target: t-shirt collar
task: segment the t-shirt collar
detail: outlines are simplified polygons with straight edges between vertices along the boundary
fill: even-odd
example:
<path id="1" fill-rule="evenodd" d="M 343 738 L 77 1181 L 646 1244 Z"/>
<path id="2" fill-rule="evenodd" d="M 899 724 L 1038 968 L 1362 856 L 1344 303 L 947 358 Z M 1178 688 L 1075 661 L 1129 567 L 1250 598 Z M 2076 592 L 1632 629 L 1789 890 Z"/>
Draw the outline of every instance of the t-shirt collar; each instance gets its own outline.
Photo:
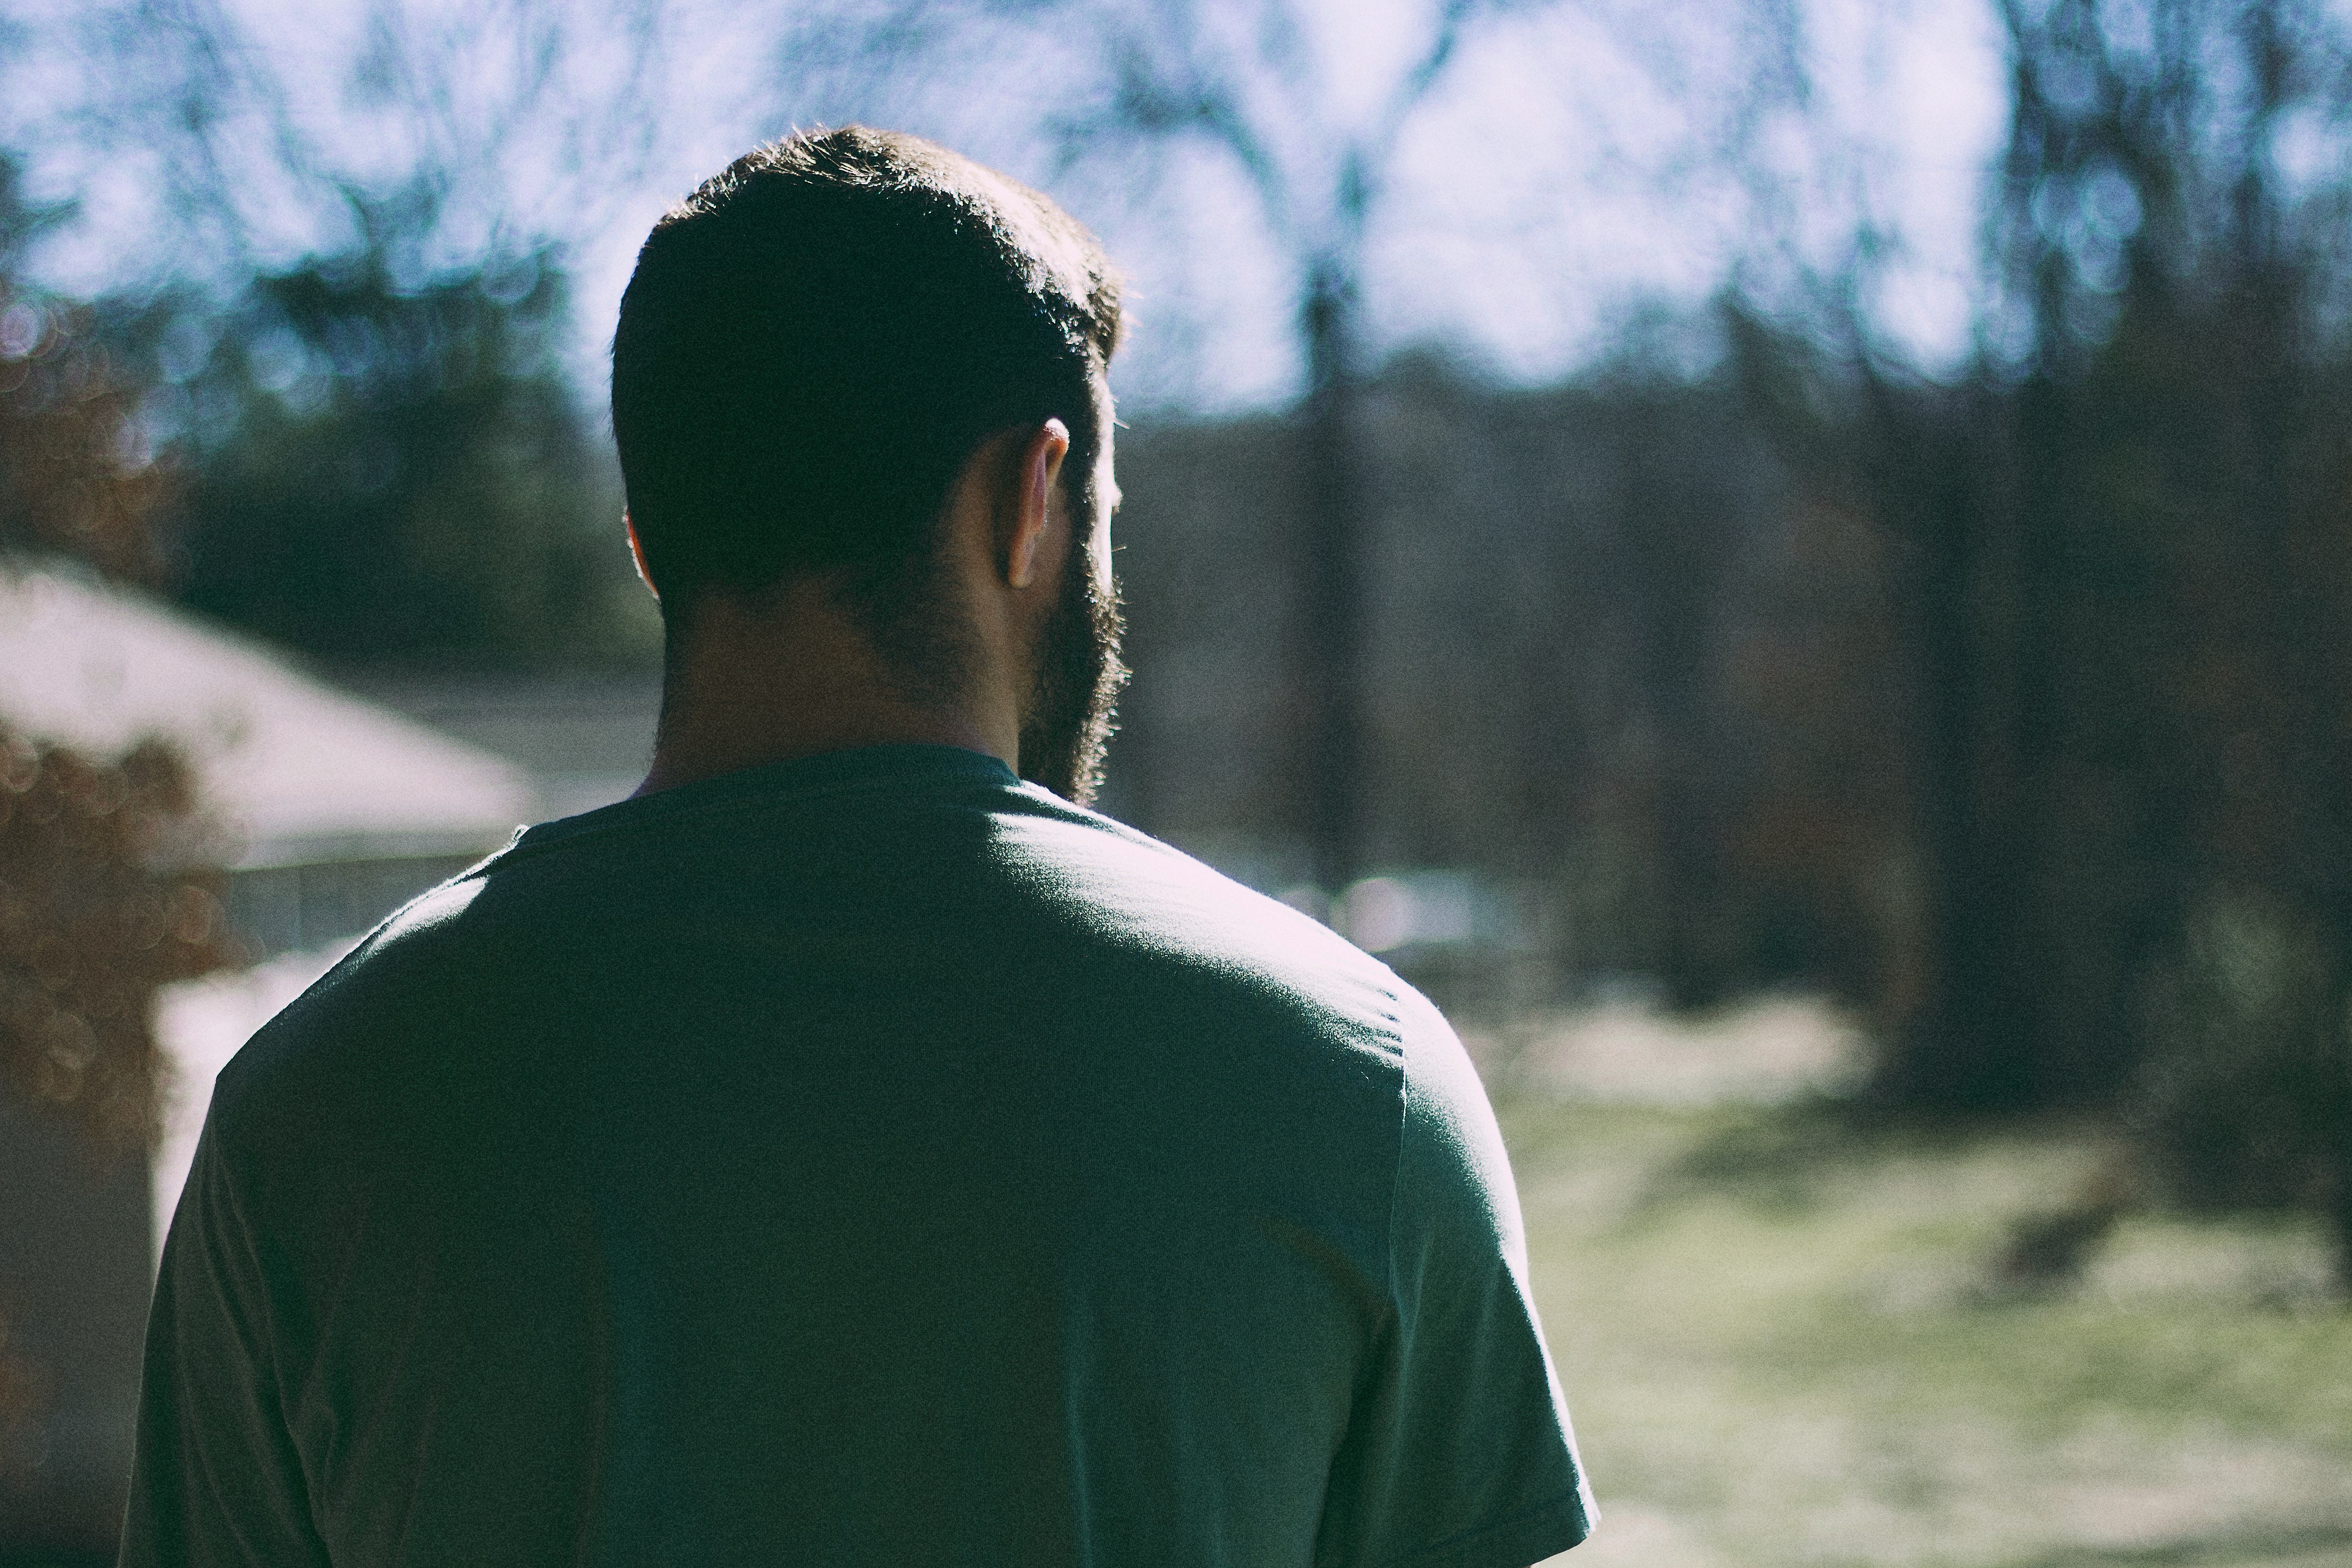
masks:
<path id="1" fill-rule="evenodd" d="M 994 755 L 957 746 L 926 743 L 893 743 L 824 752 L 750 768 L 682 784 L 520 830 L 506 854 L 548 847 L 588 834 L 649 825 L 684 813 L 736 804 L 843 789 L 874 787 L 916 787 L 961 782 L 1014 788 L 1020 782 L 1013 770 Z"/>

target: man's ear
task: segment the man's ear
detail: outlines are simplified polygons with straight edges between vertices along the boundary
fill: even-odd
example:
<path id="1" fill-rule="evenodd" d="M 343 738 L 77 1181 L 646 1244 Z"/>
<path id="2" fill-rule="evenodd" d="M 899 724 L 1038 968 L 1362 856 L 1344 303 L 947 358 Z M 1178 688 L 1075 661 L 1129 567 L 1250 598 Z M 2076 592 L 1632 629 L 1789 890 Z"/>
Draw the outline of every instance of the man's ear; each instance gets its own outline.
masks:
<path id="1" fill-rule="evenodd" d="M 1060 418 L 1048 418 L 1022 445 L 1013 479 L 1012 502 L 1001 544 L 1003 571 L 1007 586 L 1018 590 L 1031 587 L 1038 579 L 1043 546 L 1052 521 L 1052 499 L 1071 442 L 1067 426 Z"/>
<path id="2" fill-rule="evenodd" d="M 647 569 L 646 554 L 633 520 L 625 509 L 624 517 L 625 531 L 637 574 L 658 603 L 660 595 Z"/>

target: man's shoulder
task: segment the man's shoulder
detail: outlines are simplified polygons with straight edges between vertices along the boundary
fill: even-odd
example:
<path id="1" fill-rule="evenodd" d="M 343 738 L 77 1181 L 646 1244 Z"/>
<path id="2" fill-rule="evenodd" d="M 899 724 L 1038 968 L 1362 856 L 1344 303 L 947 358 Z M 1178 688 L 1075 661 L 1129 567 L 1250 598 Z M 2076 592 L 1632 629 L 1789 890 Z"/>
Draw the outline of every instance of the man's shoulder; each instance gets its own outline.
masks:
<path id="1" fill-rule="evenodd" d="M 379 1078 L 410 1043 L 434 1037 L 433 1021 L 466 1012 L 502 967 L 502 956 L 466 918 L 483 885 L 478 869 L 430 889 L 388 917 L 258 1029 L 219 1071 L 214 1087 L 211 1115 L 222 1136 L 234 1139 L 250 1124 L 331 1121 L 351 1102 L 368 1100 Z"/>
<path id="2" fill-rule="evenodd" d="M 1105 1016 L 1138 1032 L 1223 1026 L 1273 1057 L 1303 1053 L 1355 1077 L 1370 1077 L 1401 1100 L 1419 1136 L 1453 1139 L 1474 1128 L 1483 1156 L 1492 1117 L 1478 1073 L 1455 1032 L 1435 1005 L 1388 966 L 1310 915 L 1233 879 L 1189 854 L 1101 815 L 1053 801 L 1011 837 L 1030 840 L 1017 853 L 1052 868 L 1045 879 L 1065 878 L 1078 918 L 1100 923 L 1096 976 L 1079 989 L 1103 1000 Z"/>
<path id="3" fill-rule="evenodd" d="M 1331 929 L 1283 901 L 1256 890 L 1176 847 L 1093 809 L 1070 804 L 1041 789 L 1012 792 L 999 816 L 995 837 L 1013 875 L 1050 898 L 1066 900 L 1074 913 L 1103 922 L 1106 931 L 1124 931 L 1181 948 L 1198 948 L 1233 958 L 1279 959 L 1285 956 L 1344 970 L 1386 973 L 1385 968 L 1344 941 Z"/>
<path id="4" fill-rule="evenodd" d="M 823 841 L 740 816 L 698 824 L 676 815 L 649 832 L 571 833 L 548 852 L 509 852 L 418 899 L 386 921 L 256 1035 L 222 1074 L 215 1100 L 224 1118 L 278 1125 L 306 1115 L 373 1112 L 488 1055 L 509 1055 L 565 1021 L 592 1035 L 599 1026 L 582 994 L 625 991 L 632 959 L 643 957 L 646 984 L 736 985 L 771 1005 L 778 973 L 835 965 L 843 986 L 875 985 L 874 1026 L 908 1021 L 910 998 L 1015 994 L 1028 1025 L 1075 1039 L 1115 1041 L 1174 1070 L 1213 1049 L 1246 1078 L 1339 1072 L 1400 1091 L 1414 1078 L 1453 1086 L 1461 1048 L 1435 1009 L 1388 968 L 1316 920 L 1134 828 L 1028 785 L 961 801 L 986 815 L 984 828 L 944 824 L 911 834 L 885 823 L 869 837 L 824 819 Z"/>
<path id="5" fill-rule="evenodd" d="M 1243 884 L 1195 857 L 1107 816 L 1036 792 L 1042 797 L 1003 816 L 998 837 L 1013 878 L 1064 911 L 1072 926 L 1093 940 L 1107 975 L 1132 967 L 1246 1005 L 1360 1018 L 1393 1039 L 1434 1013 L 1390 968 L 1300 910 Z"/>

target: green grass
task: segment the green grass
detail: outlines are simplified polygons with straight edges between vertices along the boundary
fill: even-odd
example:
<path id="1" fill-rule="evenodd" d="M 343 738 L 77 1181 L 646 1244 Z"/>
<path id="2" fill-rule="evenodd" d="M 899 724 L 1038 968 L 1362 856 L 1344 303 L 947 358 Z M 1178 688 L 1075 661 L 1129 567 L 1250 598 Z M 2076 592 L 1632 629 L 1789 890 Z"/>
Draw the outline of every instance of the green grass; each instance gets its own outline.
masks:
<path id="1" fill-rule="evenodd" d="M 1528 1221 L 1538 1297 L 1605 1520 L 1570 1565 L 1912 1564 L 1975 1568 L 2352 1563 L 2352 1313 L 2328 1287 L 2328 1253 L 2315 1226 L 2150 1217 L 2126 1222 L 2074 1291 L 2030 1298 L 1998 1289 L 1990 1265 L 2018 1215 L 2061 1205 L 2099 1159 L 2099 1150 L 2064 1130 L 1961 1139 L 1861 1134 L 1816 1109 L 1679 1109 L 1516 1101 L 1502 1107 Z"/>

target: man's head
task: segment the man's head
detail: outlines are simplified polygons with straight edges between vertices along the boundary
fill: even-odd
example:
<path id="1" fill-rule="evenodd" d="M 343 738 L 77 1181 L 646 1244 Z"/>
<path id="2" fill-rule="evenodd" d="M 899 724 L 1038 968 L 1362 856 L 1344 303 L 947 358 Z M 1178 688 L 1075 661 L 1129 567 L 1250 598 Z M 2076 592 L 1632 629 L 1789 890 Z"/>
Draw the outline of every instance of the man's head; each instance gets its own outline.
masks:
<path id="1" fill-rule="evenodd" d="M 673 657 L 712 595 L 752 602 L 787 584 L 815 580 L 859 626 L 910 700 L 945 703 L 966 677 L 967 630 L 940 579 L 940 530 L 951 490 L 967 469 L 1058 419 L 1070 442 L 1058 496 L 1083 541 L 1102 500 L 1110 409 L 1103 374 L 1120 330 L 1117 278 L 1091 236 L 1044 196 L 920 138 L 854 127 L 797 135 L 741 157 L 659 221 L 646 242 L 624 300 L 614 346 L 614 418 L 635 536 L 669 628 Z M 1116 608 L 1108 575 L 1076 552 L 1037 656 L 1038 687 L 1023 716 L 1022 772 L 1082 796 L 1092 782 L 1118 679 Z"/>

